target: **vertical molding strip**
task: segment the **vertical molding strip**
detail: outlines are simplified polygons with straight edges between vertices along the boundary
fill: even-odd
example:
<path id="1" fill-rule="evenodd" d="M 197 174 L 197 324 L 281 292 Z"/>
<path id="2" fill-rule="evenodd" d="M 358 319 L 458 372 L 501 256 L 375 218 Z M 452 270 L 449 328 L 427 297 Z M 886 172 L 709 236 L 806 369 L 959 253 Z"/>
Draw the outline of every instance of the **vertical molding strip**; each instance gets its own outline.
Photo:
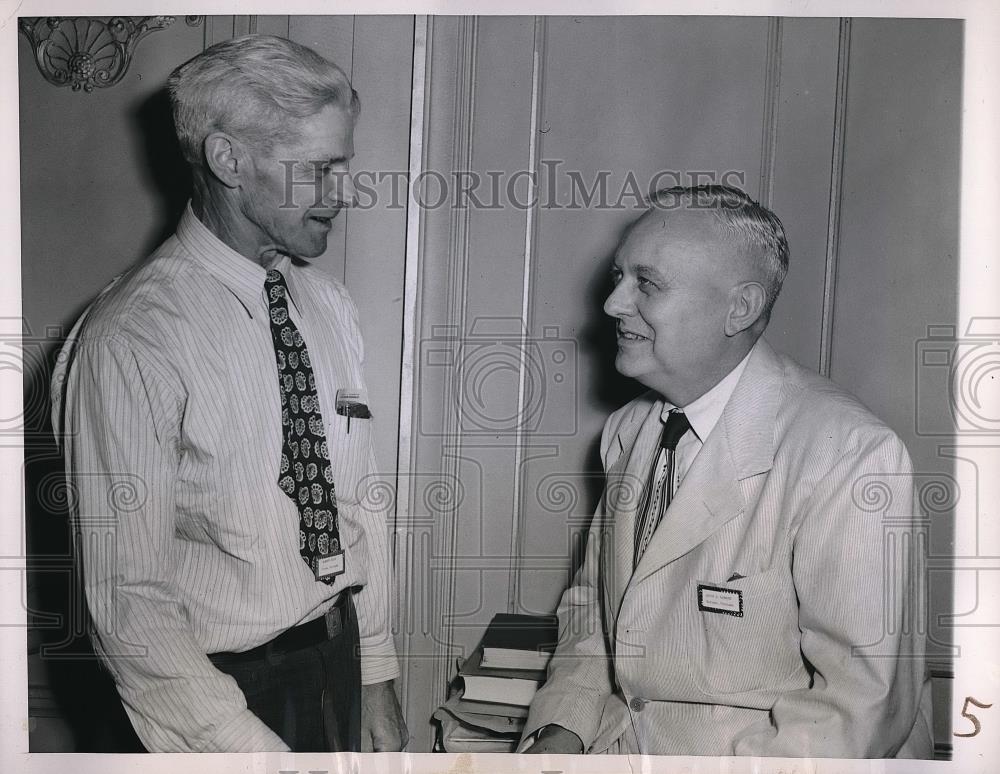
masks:
<path id="1" fill-rule="evenodd" d="M 838 70 L 837 74 L 828 212 L 828 216 L 819 362 L 819 374 L 829 377 L 831 373 L 836 286 L 838 266 L 843 189 L 847 100 L 851 35 L 851 18 L 840 18 L 838 49 Z"/>
<path id="2" fill-rule="evenodd" d="M 775 160 L 777 153 L 777 135 L 779 119 L 782 51 L 783 20 L 779 17 L 771 17 L 768 22 L 767 51 L 765 69 L 765 98 L 763 115 L 760 181 L 758 200 L 767 207 L 772 207 Z"/>
<path id="3" fill-rule="evenodd" d="M 414 576 L 414 543 L 410 540 L 409 517 L 410 513 L 412 449 L 412 427 L 413 407 L 416 400 L 414 377 L 414 362 L 418 321 L 416 316 L 420 273 L 422 212 L 413 200 L 407 200 L 404 258 L 403 331 L 401 354 L 399 411 L 396 470 L 396 512 L 394 516 L 393 565 L 403 562 L 402 572 L 396 571 L 396 600 L 402 600 L 408 621 L 414 613 L 414 584 L 407 581 Z M 416 181 L 423 170 L 426 103 L 429 93 L 426 87 L 427 70 L 430 53 L 429 41 L 430 17 L 418 14 L 414 19 L 409 137 L 408 181 Z M 405 706 L 409 672 L 409 659 L 403 659 L 401 666 L 401 700 Z"/>
<path id="4" fill-rule="evenodd" d="M 478 55 L 478 18 L 466 16 L 460 19 L 456 91 L 459 97 L 456 101 L 453 123 L 454 147 L 451 162 L 453 170 L 470 170 L 472 164 L 476 101 L 476 78 Z M 450 207 L 447 289 L 448 325 L 463 336 L 466 329 L 466 300 L 468 296 L 470 208 L 466 207 L 458 211 Z M 452 677 L 452 666 L 447 647 L 454 641 L 453 610 L 456 580 L 456 572 L 438 573 L 442 579 L 432 590 L 430 613 L 440 611 L 438 622 L 441 627 L 435 640 L 435 657 L 433 661 L 433 684 L 440 695 L 434 694 L 428 697 L 432 708 L 444 701 L 444 688 Z M 451 440 L 451 445 L 443 441 L 441 467 L 445 482 L 459 480 L 461 450 L 460 413 L 445 410 L 443 438 Z M 434 536 L 434 557 L 456 557 L 458 553 L 457 505 L 444 514 L 442 534 Z M 460 406 L 464 404 L 464 369 L 459 361 L 457 373 L 445 385 L 443 406 Z"/>
<path id="5" fill-rule="evenodd" d="M 527 201 L 532 204 L 526 208 L 522 286 L 521 325 L 519 355 L 518 399 L 517 403 L 514 457 L 514 475 L 512 504 L 508 592 L 507 609 L 514 613 L 520 580 L 518 559 L 521 554 L 521 485 L 524 456 L 524 431 L 525 401 L 528 341 L 531 310 L 531 276 L 533 268 L 532 260 L 536 241 L 535 237 L 538 188 L 538 141 L 539 115 L 541 107 L 541 64 L 545 33 L 545 19 L 541 16 L 534 16 L 532 79 L 528 145 L 529 195 Z"/>

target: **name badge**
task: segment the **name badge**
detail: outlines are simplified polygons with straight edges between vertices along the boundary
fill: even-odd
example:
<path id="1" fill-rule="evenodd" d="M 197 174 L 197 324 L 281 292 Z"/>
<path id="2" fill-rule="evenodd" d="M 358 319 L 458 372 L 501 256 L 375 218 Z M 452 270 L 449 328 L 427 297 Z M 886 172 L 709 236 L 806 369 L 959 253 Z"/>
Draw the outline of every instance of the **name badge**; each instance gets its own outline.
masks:
<path id="1" fill-rule="evenodd" d="M 318 556 L 315 575 L 317 580 L 324 581 L 345 572 L 345 555 L 343 550 L 340 549 L 328 555 L 320 557 Z"/>
<path id="2" fill-rule="evenodd" d="M 743 617 L 743 609 L 742 592 L 737 589 L 730 589 L 704 584 L 697 585 L 698 607 L 700 611 L 730 615 L 738 617 Z"/>

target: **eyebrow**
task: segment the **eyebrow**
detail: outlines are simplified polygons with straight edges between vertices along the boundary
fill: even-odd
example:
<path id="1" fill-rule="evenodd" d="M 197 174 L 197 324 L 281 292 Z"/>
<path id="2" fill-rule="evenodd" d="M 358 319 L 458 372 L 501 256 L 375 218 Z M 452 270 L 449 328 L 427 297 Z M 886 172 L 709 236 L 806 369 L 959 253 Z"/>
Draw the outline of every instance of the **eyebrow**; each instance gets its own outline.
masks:
<path id="1" fill-rule="evenodd" d="M 661 281 L 666 279 L 665 275 L 657 268 L 650 265 L 638 264 L 633 267 L 634 272 L 637 274 L 645 274 L 656 280 Z"/>

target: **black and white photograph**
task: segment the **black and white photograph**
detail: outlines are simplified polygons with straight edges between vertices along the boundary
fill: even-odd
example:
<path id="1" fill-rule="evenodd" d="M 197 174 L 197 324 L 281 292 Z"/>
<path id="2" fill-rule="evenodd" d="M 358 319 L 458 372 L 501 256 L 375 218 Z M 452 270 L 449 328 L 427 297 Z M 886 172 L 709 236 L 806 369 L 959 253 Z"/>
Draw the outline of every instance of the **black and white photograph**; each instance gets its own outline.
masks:
<path id="1" fill-rule="evenodd" d="M 203 8 L 118 4 L 4 3 L 2 104 L 10 287 L 4 291 L 2 451 L 10 504 L 3 522 L 5 771 L 167 771 L 172 766 L 279 774 L 360 771 L 635 771 L 820 771 L 833 758 L 848 771 L 992 771 L 1000 726 L 997 483 L 1000 454 L 1000 333 L 994 208 L 1000 116 L 995 84 L 1000 13 L 981 3 L 787 3 L 701 9 L 689 4 L 386 7 L 262 2 Z M 258 755 L 165 758 L 161 752 Z"/>

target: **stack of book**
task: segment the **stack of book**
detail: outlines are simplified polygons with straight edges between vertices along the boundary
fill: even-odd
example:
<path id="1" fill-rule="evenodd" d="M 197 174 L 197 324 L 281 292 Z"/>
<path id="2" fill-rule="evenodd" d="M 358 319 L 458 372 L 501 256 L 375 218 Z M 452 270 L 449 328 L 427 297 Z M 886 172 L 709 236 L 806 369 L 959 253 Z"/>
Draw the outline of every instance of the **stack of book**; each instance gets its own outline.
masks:
<path id="1" fill-rule="evenodd" d="M 442 745 L 447 752 L 514 752 L 520 737 L 532 698 L 545 679 L 546 667 L 559 637 L 556 616 L 536 616 L 513 614 L 496 614 L 492 620 L 478 646 L 460 666 L 455 688 L 448 701 L 433 714 L 442 726 Z"/>

